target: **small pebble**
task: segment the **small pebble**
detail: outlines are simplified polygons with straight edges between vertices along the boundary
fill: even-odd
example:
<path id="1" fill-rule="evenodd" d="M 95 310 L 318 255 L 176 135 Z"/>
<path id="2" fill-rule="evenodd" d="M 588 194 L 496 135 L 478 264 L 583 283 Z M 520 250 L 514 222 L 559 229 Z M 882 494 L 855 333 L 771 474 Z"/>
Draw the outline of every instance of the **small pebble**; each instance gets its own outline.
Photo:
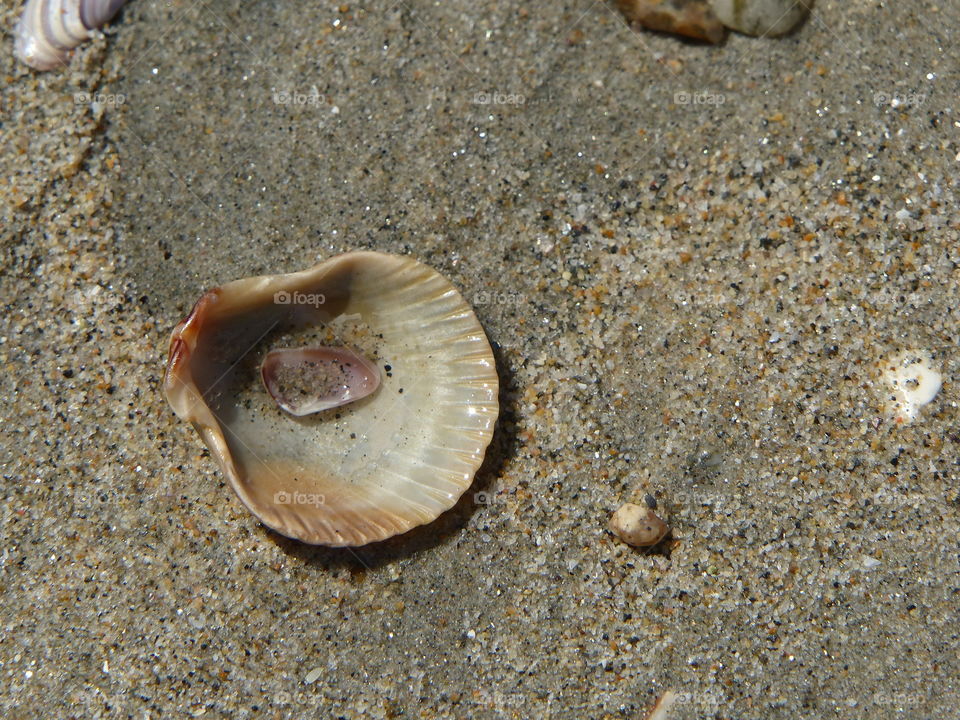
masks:
<path id="1" fill-rule="evenodd" d="M 608 527 L 613 534 L 626 543 L 636 547 L 647 547 L 655 545 L 663 539 L 670 531 L 670 527 L 649 508 L 627 502 L 611 516 Z"/>

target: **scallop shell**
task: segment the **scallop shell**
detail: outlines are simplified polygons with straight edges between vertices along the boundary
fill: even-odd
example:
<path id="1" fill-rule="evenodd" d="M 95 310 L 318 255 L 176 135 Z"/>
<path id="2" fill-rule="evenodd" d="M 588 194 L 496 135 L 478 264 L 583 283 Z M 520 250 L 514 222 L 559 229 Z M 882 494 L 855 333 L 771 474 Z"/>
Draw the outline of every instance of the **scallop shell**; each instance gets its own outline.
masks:
<path id="1" fill-rule="evenodd" d="M 67 64 L 71 50 L 90 38 L 93 31 L 105 25 L 128 0 L 27 0 L 16 30 L 16 54 L 26 64 L 38 70 L 48 70 Z"/>
<path id="2" fill-rule="evenodd" d="M 339 255 L 303 272 L 237 280 L 205 293 L 172 333 L 164 391 L 177 416 L 193 422 L 243 504 L 266 525 L 285 535 L 314 545 L 353 546 L 382 540 L 428 522 L 452 506 L 471 483 L 491 439 L 498 412 L 498 379 L 491 347 L 474 313 L 450 282 L 434 270 L 410 258 L 370 252 Z M 260 380 L 260 363 L 277 346 L 347 345 L 375 363 L 383 376 L 379 387 L 365 398 L 306 417 L 293 417 L 277 407 Z"/>

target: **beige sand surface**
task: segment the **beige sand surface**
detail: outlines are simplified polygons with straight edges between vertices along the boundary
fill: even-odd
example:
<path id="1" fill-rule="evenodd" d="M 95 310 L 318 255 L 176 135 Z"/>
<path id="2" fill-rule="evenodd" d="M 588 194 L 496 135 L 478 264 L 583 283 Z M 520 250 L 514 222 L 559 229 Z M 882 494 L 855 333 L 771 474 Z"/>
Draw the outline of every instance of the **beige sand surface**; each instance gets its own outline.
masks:
<path id="1" fill-rule="evenodd" d="M 11 58 L 14 4 L 4 0 L 0 57 L 0 369 L 0 623 L 0 714 L 8 718 L 639 718 L 666 689 L 678 692 L 675 718 L 957 718 L 960 584 L 960 419 L 958 415 L 960 99 L 956 53 L 960 14 L 957 4 L 822 1 L 801 31 L 780 41 L 732 36 L 718 48 L 630 31 L 604 2 L 286 3 L 137 0 L 62 73 L 33 74 Z M 355 247 L 411 254 L 439 269 L 472 301 L 499 355 L 503 417 L 485 467 L 455 510 L 410 536 L 354 551 L 304 547 L 267 531 L 238 504 L 195 432 L 172 415 L 160 392 L 168 333 L 203 289 L 240 277 L 299 269 Z M 895 419 L 883 363 L 902 349 L 926 351 L 944 386 L 910 424 Z M 674 542 L 659 554 L 634 551 L 614 540 L 605 527 L 613 509 L 650 493 L 674 528 Z"/>

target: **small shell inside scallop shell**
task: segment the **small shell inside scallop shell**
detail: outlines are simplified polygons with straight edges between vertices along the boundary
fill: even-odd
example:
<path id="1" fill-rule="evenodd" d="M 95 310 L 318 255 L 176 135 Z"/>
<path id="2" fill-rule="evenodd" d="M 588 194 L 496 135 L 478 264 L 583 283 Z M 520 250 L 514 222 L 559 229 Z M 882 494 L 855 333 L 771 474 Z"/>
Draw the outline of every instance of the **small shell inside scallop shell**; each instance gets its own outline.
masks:
<path id="1" fill-rule="evenodd" d="M 318 347 L 308 348 L 277 349 L 268 353 L 261 367 L 261 375 L 264 385 L 277 404 L 285 411 L 295 416 L 303 416 L 341 406 L 367 396 L 376 391 L 380 383 L 380 375 L 378 367 L 361 355 L 346 347 Z"/>
<path id="2" fill-rule="evenodd" d="M 372 252 L 355 252 L 337 256 L 302 272 L 237 280 L 206 292 L 172 334 L 164 390 L 175 413 L 196 426 L 240 500 L 266 525 L 287 536 L 318 545 L 351 546 L 382 540 L 429 522 L 454 505 L 471 484 L 493 434 L 498 412 L 498 379 L 492 349 L 475 314 L 454 286 L 436 271 L 411 258 Z M 350 361 L 340 377 L 329 361 Z M 293 414 L 336 402 L 305 417 Z M 323 362 L 310 365 L 319 347 Z M 380 385 L 362 398 L 376 377 Z"/>

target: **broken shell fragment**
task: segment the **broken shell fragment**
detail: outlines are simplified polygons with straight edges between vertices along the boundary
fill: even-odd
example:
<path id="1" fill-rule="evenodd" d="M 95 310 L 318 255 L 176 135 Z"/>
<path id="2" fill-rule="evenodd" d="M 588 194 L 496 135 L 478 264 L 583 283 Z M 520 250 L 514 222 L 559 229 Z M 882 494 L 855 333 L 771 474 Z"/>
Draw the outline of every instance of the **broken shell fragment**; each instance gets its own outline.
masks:
<path id="1" fill-rule="evenodd" d="M 725 35 L 724 26 L 738 32 L 756 36 L 779 36 L 787 34 L 797 27 L 809 14 L 813 0 L 616 0 L 620 10 L 632 25 L 652 30 L 680 35 L 716 44 L 722 41 Z"/>
<path id="2" fill-rule="evenodd" d="M 376 365 L 349 348 L 341 347 L 277 349 L 268 353 L 261 367 L 261 376 L 266 389 L 281 408 L 295 416 L 302 416 L 341 406 L 367 396 L 374 392 L 380 384 L 380 373 Z"/>
<path id="3" fill-rule="evenodd" d="M 498 412 L 498 379 L 491 347 L 473 311 L 446 278 L 412 258 L 369 252 L 339 255 L 303 272 L 237 280 L 205 293 L 172 334 L 163 390 L 176 415 L 193 423 L 243 504 L 268 526 L 285 535 L 311 544 L 354 546 L 382 540 L 431 521 L 453 505 L 472 482 L 492 436 Z M 375 371 L 380 380 L 378 389 L 333 408 L 301 417 L 282 411 L 264 385 L 262 366 L 267 361 L 266 377 L 282 388 L 281 396 L 306 378 L 298 354 L 322 347 L 325 359 L 334 348 L 350 348 L 351 356 L 371 363 L 373 369 L 358 370 L 358 378 Z M 302 411 L 310 402 L 309 393 L 291 404 Z"/>
<path id="4" fill-rule="evenodd" d="M 656 31 L 676 34 L 715 44 L 721 42 L 725 33 L 723 26 L 714 13 L 706 0 L 618 0 L 619 9 L 631 24 Z"/>
<path id="5" fill-rule="evenodd" d="M 733 30 L 752 36 L 769 36 L 774 37 L 787 34 L 800 24 L 809 13 L 813 0 L 710 0 L 713 11 L 722 23 Z"/>
<path id="6" fill-rule="evenodd" d="M 680 696 L 674 691 L 666 690 L 660 697 L 644 720 L 669 720 L 673 706 L 680 700 Z"/>
<path id="7" fill-rule="evenodd" d="M 893 392 L 892 401 L 892 408 L 898 421 L 908 423 L 917 418 L 920 408 L 932 401 L 942 388 L 942 375 L 933 366 L 932 358 L 928 352 L 921 350 L 901 352 L 887 359 L 884 364 L 884 376 Z"/>
<path id="8" fill-rule="evenodd" d="M 609 530 L 618 538 L 628 544 L 638 547 L 646 547 L 656 545 L 670 532 L 670 527 L 649 508 L 630 503 L 626 503 L 611 515 L 608 526 Z"/>

